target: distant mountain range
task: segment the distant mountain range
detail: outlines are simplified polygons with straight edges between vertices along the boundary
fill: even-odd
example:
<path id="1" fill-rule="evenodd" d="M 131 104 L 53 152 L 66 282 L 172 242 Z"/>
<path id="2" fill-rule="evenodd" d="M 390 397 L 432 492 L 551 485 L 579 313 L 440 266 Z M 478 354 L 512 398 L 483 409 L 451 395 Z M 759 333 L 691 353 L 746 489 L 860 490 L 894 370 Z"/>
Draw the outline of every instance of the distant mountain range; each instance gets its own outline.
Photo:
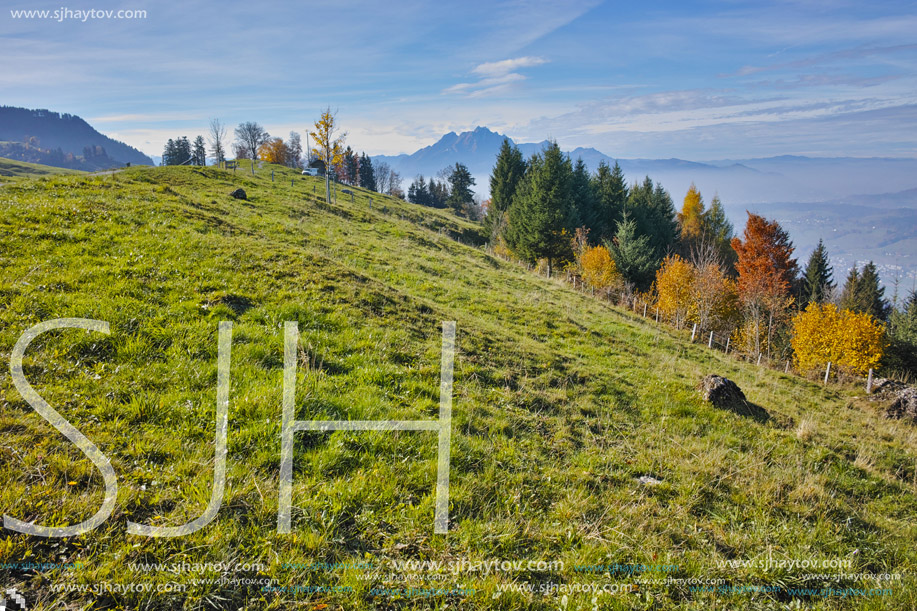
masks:
<path id="1" fill-rule="evenodd" d="M 841 285 L 849 268 L 873 259 L 879 266 L 884 280 L 890 287 L 897 275 L 902 281 L 902 294 L 917 282 L 917 159 L 879 158 L 813 158 L 801 156 L 780 156 L 767 158 L 728 159 L 699 162 L 677 159 L 617 159 L 629 182 L 642 181 L 647 174 L 667 188 L 678 208 L 690 184 L 695 183 L 708 205 L 714 194 L 719 194 L 739 234 L 743 228 L 747 209 L 778 221 L 789 231 L 796 248 L 796 255 L 803 265 L 820 238 L 824 239 L 836 270 L 836 281 Z M 476 192 L 484 198 L 489 194 L 489 177 L 504 136 L 482 126 L 472 131 L 446 134 L 436 143 L 410 154 L 372 157 L 374 161 L 386 161 L 408 183 L 417 175 L 434 176 L 441 170 L 458 162 L 464 163 L 476 178 Z M 596 149 L 580 147 L 567 151 L 572 159 L 581 158 L 593 172 L 602 160 L 612 166 L 616 159 Z M 542 150 L 547 142 L 516 144 L 526 158 Z"/>
<path id="2" fill-rule="evenodd" d="M 42 109 L 31 109 L 2 106 L 0 110 L 0 156 L 21 161 L 80 170 L 92 170 L 105 169 L 130 163 L 134 165 L 153 165 L 152 159 L 138 150 L 100 133 L 78 116 L 53 112 Z"/>
<path id="3" fill-rule="evenodd" d="M 700 162 L 677 159 L 617 159 L 594 148 L 579 147 L 567 152 L 572 159 L 581 158 L 593 172 L 602 160 L 611 165 L 618 161 L 630 182 L 642 181 L 647 175 L 659 182 L 678 200 L 693 182 L 709 201 L 715 193 L 725 202 L 738 205 L 778 202 L 818 202 L 860 195 L 898 192 L 917 187 L 917 159 L 862 158 L 813 158 L 797 156 L 709 161 Z M 416 175 L 434 176 L 441 170 L 458 162 L 465 164 L 476 179 L 476 192 L 485 198 L 489 192 L 489 176 L 505 136 L 483 127 L 477 127 L 472 131 L 446 134 L 436 143 L 410 154 L 372 157 L 374 161 L 385 161 L 409 183 Z M 526 157 L 542 150 L 547 141 L 535 143 L 515 143 Z"/>

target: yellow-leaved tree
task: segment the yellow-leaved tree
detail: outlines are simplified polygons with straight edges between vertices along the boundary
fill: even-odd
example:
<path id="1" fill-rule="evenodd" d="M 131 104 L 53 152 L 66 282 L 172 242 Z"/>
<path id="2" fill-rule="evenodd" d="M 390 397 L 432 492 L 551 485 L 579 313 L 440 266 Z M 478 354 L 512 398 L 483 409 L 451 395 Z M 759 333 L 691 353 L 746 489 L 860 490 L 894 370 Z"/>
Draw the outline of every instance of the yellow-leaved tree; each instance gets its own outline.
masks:
<path id="1" fill-rule="evenodd" d="M 692 295 L 695 278 L 695 270 L 693 266 L 677 255 L 671 255 L 666 257 L 661 266 L 656 273 L 655 288 L 656 296 L 656 306 L 661 314 L 671 319 L 677 328 L 681 328 L 687 320 L 693 303 Z"/>
<path id="2" fill-rule="evenodd" d="M 262 161 L 282 165 L 287 165 L 289 155 L 289 151 L 286 145 L 281 138 L 272 138 L 261 144 L 258 150 L 258 156 Z"/>
<path id="3" fill-rule="evenodd" d="M 688 251 L 701 242 L 704 232 L 704 205 L 702 197 L 696 186 L 692 183 L 684 199 L 682 210 L 678 215 L 678 219 L 682 241 Z"/>
<path id="4" fill-rule="evenodd" d="M 834 304 L 821 305 L 813 303 L 793 318 L 793 332 L 792 345 L 797 366 L 802 371 L 824 370 L 829 361 L 841 371 L 863 374 L 878 367 L 887 344 L 884 324 L 874 319 L 871 315 L 847 310 L 839 311 Z"/>
<path id="5" fill-rule="evenodd" d="M 324 164 L 324 168 L 326 188 L 326 198 L 329 204 L 331 202 L 330 181 L 330 172 L 343 162 L 343 146 L 347 133 L 339 133 L 335 115 L 328 107 L 314 124 L 315 130 L 309 132 L 315 144 L 312 148 L 313 155 L 321 159 Z"/>
<path id="6" fill-rule="evenodd" d="M 718 264 L 712 262 L 708 262 L 694 267 L 694 281 L 691 288 L 692 302 L 690 318 L 699 325 L 700 330 L 718 330 L 730 327 L 739 317 L 739 307 L 738 292 L 736 283 L 725 275 Z"/>
<path id="7" fill-rule="evenodd" d="M 596 246 L 583 251 L 579 262 L 584 282 L 600 293 L 607 291 L 616 284 L 619 278 L 613 258 L 607 248 L 603 246 Z"/>

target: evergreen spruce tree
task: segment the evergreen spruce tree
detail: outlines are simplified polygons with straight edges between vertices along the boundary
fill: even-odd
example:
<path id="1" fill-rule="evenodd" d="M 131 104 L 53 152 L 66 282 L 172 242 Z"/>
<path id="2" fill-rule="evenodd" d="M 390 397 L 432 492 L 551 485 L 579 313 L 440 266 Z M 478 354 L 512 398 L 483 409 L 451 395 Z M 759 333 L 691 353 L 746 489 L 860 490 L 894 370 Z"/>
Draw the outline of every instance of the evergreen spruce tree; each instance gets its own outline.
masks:
<path id="1" fill-rule="evenodd" d="M 885 289 L 880 284 L 880 278 L 876 265 L 871 261 L 864 266 L 860 274 L 859 284 L 860 294 L 865 309 L 861 310 L 870 314 L 879 320 L 887 320 L 890 312 L 890 307 L 884 296 Z"/>
<path id="2" fill-rule="evenodd" d="M 595 198 L 595 207 L 591 224 L 586 224 L 590 229 L 590 241 L 597 244 L 611 240 L 614 236 L 618 223 L 622 218 L 628 197 L 628 191 L 622 170 L 617 162 L 612 170 L 603 160 L 599 165 L 596 173 L 592 179 L 592 185 Z"/>
<path id="3" fill-rule="evenodd" d="M 431 179 L 428 186 L 429 196 L 429 205 L 436 208 L 445 208 L 450 194 L 448 182 Z"/>
<path id="4" fill-rule="evenodd" d="M 711 202 L 710 208 L 705 212 L 704 223 L 705 239 L 711 240 L 718 253 L 721 264 L 729 275 L 735 276 L 737 272 L 735 267 L 738 257 L 731 244 L 732 238 L 735 237 L 733 225 L 729 221 L 722 203 L 719 197 L 715 195 Z"/>
<path id="5" fill-rule="evenodd" d="M 635 222 L 638 234 L 647 236 L 653 251 L 654 260 L 657 265 L 677 245 L 678 227 L 676 219 L 676 212 L 671 198 L 661 185 L 654 182 L 647 176 L 642 184 L 635 185 L 630 191 L 627 207 Z"/>
<path id="6" fill-rule="evenodd" d="M 359 187 L 373 191 L 376 191 L 376 181 L 373 166 L 370 158 L 364 153 L 360 156 L 359 169 Z"/>
<path id="7" fill-rule="evenodd" d="M 862 303 L 859 294 L 859 272 L 855 264 L 848 273 L 842 290 L 839 302 L 839 308 L 859 312 L 863 311 L 861 308 Z"/>
<path id="8" fill-rule="evenodd" d="M 411 184 L 408 189 L 408 201 L 419 205 L 430 206 L 432 202 L 425 178 L 420 174 Z M 431 183 L 434 181 L 431 178 Z"/>
<path id="9" fill-rule="evenodd" d="M 174 159 L 176 157 L 175 142 L 171 137 L 167 142 L 164 148 L 161 163 L 161 165 L 165 166 L 174 165 L 175 162 Z"/>
<path id="10" fill-rule="evenodd" d="M 519 149 L 510 143 L 508 139 L 504 139 L 490 178 L 491 203 L 484 221 L 486 231 L 490 236 L 499 224 L 499 220 L 508 209 L 519 184 L 526 171 L 526 164 Z"/>
<path id="11" fill-rule="evenodd" d="M 358 160 L 354 151 L 348 146 L 345 151 L 343 157 L 344 175 L 343 177 L 344 181 L 351 185 L 358 185 Z"/>
<path id="12" fill-rule="evenodd" d="M 591 178 L 587 167 L 580 157 L 574 164 L 571 179 L 571 194 L 573 206 L 570 215 L 570 227 L 577 228 L 583 226 L 590 230 L 591 235 L 596 229 L 595 224 L 600 215 Z"/>
<path id="13" fill-rule="evenodd" d="M 571 257 L 571 244 L 572 228 L 570 224 L 573 206 L 571 185 L 573 170 L 569 159 L 560 150 L 557 143 L 553 141 L 542 154 L 533 156 L 527 171 L 514 196 L 509 211 L 509 223 L 506 240 L 518 256 L 530 262 L 543 258 L 547 259 L 549 277 L 555 262 Z"/>
<path id="14" fill-rule="evenodd" d="M 462 212 L 468 207 L 472 205 L 474 194 L 470 187 L 475 185 L 475 180 L 466 166 L 457 162 L 448 177 L 448 181 L 450 186 L 450 193 L 445 203 L 456 212 Z"/>
<path id="15" fill-rule="evenodd" d="M 204 139 L 202 135 L 198 135 L 195 139 L 193 145 L 192 156 L 193 160 L 192 163 L 197 166 L 206 166 L 206 147 Z"/>
<path id="16" fill-rule="evenodd" d="M 891 334 L 895 339 L 908 342 L 917 347 L 917 291 L 910 294 L 902 309 L 893 311 L 890 316 L 890 330 Z"/>
<path id="17" fill-rule="evenodd" d="M 647 236 L 639 234 L 636 222 L 629 215 L 625 209 L 622 215 L 622 219 L 617 225 L 614 239 L 606 243 L 618 271 L 624 279 L 632 284 L 639 290 L 647 290 L 652 283 L 654 272 L 657 266 L 653 249 Z"/>
<path id="18" fill-rule="evenodd" d="M 871 261 L 859 272 L 855 266 L 851 269 L 844 286 L 840 301 L 840 307 L 857 312 L 870 314 L 879 320 L 885 320 L 889 317 L 890 307 L 884 296 L 884 288 L 880 286 L 878 271 L 874 263 Z"/>
<path id="19" fill-rule="evenodd" d="M 895 370 L 909 372 L 917 377 L 917 292 L 912 292 L 901 310 L 893 310 L 889 317 L 889 345 L 886 355 L 883 359 L 883 366 Z"/>
<path id="20" fill-rule="evenodd" d="M 799 302 L 802 309 L 812 303 L 823 304 L 829 299 L 834 288 L 833 273 L 828 258 L 827 251 L 821 239 L 811 255 L 804 271 L 802 281 L 802 291 Z"/>
<path id="21" fill-rule="evenodd" d="M 185 135 L 176 141 L 178 152 L 180 157 L 178 161 L 179 164 L 188 165 L 186 164 L 191 163 L 192 155 L 191 143 L 187 137 Z"/>

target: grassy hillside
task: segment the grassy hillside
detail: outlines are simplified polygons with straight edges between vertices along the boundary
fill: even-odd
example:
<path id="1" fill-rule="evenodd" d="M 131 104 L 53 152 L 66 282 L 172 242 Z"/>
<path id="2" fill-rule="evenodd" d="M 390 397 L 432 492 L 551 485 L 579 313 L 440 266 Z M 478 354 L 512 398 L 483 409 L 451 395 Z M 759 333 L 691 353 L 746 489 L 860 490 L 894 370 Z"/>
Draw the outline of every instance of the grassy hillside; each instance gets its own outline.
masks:
<path id="1" fill-rule="evenodd" d="M 41 176 L 56 174 L 81 174 L 82 172 L 76 170 L 72 170 L 19 161 L 11 159 L 0 157 L 0 177 Z"/>
<path id="2" fill-rule="evenodd" d="M 0 186 L 0 511 L 42 525 L 72 525 L 95 514 L 104 497 L 100 472 L 26 403 L 13 386 L 7 364 L 24 329 L 52 318 L 77 317 L 109 321 L 111 335 L 72 330 L 42 334 L 26 353 L 25 373 L 37 391 L 108 455 L 120 481 L 116 510 L 100 528 L 79 537 L 45 539 L 3 531 L 0 546 L 3 583 L 25 593 L 31 609 L 236 609 L 708 609 L 912 609 L 917 607 L 917 428 L 884 420 L 849 389 L 829 388 L 737 361 L 488 254 L 476 245 L 476 226 L 440 211 L 357 192 L 325 205 L 320 180 L 266 167 L 255 177 L 207 168 L 139 168 L 101 177 L 48 177 Z M 301 335 L 296 406 L 298 419 L 434 419 L 438 413 L 440 324 L 457 321 L 449 534 L 433 535 L 436 435 L 429 432 L 300 433 L 296 437 L 292 535 L 277 534 L 284 321 L 297 321 Z M 218 321 L 233 321 L 226 492 L 217 519 L 192 535 L 169 539 L 129 535 L 126 522 L 177 527 L 203 514 L 212 484 Z M 754 419 L 711 408 L 692 389 L 701 376 L 713 372 L 733 378 L 770 417 Z M 407 560 L 444 562 L 449 570 L 406 569 L 395 564 Z M 869 596 L 824 593 L 823 588 L 889 589 Z M 486 571 L 479 562 L 533 561 L 533 565 Z M 903 581 L 877 582 L 850 573 L 901 573 Z M 248 202 L 227 196 L 236 186 L 246 190 Z M 845 569 L 788 566 L 816 561 Z M 232 564 L 226 572 L 205 563 Z"/>

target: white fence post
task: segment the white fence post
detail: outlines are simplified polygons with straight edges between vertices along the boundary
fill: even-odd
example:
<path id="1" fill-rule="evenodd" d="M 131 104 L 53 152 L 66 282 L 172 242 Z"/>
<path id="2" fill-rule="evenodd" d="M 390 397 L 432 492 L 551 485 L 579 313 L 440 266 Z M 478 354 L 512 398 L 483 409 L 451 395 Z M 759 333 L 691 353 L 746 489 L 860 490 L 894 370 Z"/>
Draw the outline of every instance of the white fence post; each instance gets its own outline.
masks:
<path id="1" fill-rule="evenodd" d="M 646 317 L 647 305 L 646 301 L 644 304 L 643 315 L 644 319 Z"/>
<path id="2" fill-rule="evenodd" d="M 784 374 L 788 373 L 790 362 L 788 359 L 786 362 Z"/>
<path id="3" fill-rule="evenodd" d="M 714 333 L 712 330 L 709 335 L 708 348 L 712 348 L 713 342 Z"/>
<path id="4" fill-rule="evenodd" d="M 725 350 L 725 354 L 728 354 L 730 345 L 731 337 L 732 336 L 728 336 L 727 339 Z"/>
<path id="5" fill-rule="evenodd" d="M 828 362 L 825 375 L 823 385 L 827 385 L 830 373 L 831 367 L 831 362 Z"/>
<path id="6" fill-rule="evenodd" d="M 694 342 L 697 330 L 697 323 L 694 323 L 692 331 L 691 342 L 692 343 Z"/>

